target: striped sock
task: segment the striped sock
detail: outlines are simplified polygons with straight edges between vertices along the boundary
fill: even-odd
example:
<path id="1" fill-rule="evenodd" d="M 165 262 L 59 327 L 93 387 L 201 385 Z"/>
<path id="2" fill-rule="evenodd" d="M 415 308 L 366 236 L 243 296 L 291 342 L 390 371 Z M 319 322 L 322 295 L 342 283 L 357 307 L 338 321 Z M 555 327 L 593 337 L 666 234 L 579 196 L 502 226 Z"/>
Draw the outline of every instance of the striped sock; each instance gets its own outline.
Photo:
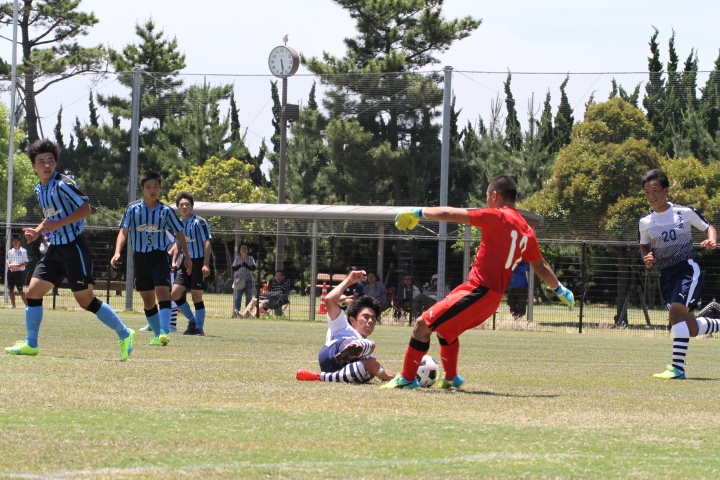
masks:
<path id="1" fill-rule="evenodd" d="M 698 326 L 698 336 L 703 335 L 712 334 L 720 331 L 720 319 L 715 319 L 707 317 L 697 317 L 696 319 Z"/>
<path id="2" fill-rule="evenodd" d="M 690 335 L 687 323 L 683 321 L 673 325 L 671 330 L 673 337 L 673 351 L 672 366 L 683 373 L 685 372 L 684 365 L 689 343 L 689 339 Z"/>
<path id="3" fill-rule="evenodd" d="M 365 383 L 371 379 L 370 375 L 366 370 L 364 365 L 360 360 L 346 365 L 341 369 L 335 372 L 320 372 L 320 380 L 327 382 L 360 383 Z"/>
<path id="4" fill-rule="evenodd" d="M 175 302 L 173 300 L 171 303 L 171 319 L 170 323 L 171 327 L 177 329 L 178 308 Z"/>

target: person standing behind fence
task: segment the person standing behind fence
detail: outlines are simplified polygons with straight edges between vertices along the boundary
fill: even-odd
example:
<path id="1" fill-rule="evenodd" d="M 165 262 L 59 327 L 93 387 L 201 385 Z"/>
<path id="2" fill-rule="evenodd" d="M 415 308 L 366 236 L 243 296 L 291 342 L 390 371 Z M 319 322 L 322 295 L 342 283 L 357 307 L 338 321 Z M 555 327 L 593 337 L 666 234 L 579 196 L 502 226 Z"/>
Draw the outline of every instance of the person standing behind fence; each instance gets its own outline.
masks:
<path id="1" fill-rule="evenodd" d="M 166 230 L 175 236 L 185 255 L 183 262 L 188 274 L 192 273 L 192 262 L 180 221 L 173 210 L 159 200 L 162 176 L 158 173 L 151 170 L 142 174 L 140 178 L 140 188 L 143 195 L 142 199 L 129 204 L 119 225 L 120 229 L 116 242 L 115 253 L 110 262 L 113 268 L 117 268 L 125 244 L 129 236 L 134 250 L 133 257 L 135 268 L 134 286 L 143 300 L 146 318 L 154 334 L 151 346 L 163 346 L 168 345 L 171 316 L 171 295 L 170 264 L 167 253 L 171 243 Z"/>
<path id="2" fill-rule="evenodd" d="M 424 312 L 415 324 L 411 339 L 405 353 L 402 372 L 380 388 L 395 388 L 414 389 L 420 386 L 416 376 L 422 358 L 429 350 L 431 336 L 434 331 L 438 337 L 444 374 L 440 388 L 460 388 L 465 380 L 456 372 L 459 349 L 459 336 L 464 332 L 481 324 L 496 312 L 511 278 L 513 269 L 522 261 L 528 261 L 535 271 L 572 310 L 574 303 L 573 294 L 560 283 L 552 269 L 542 257 L 534 231 L 514 207 L 517 197 L 517 188 L 513 179 L 503 175 L 491 181 L 486 192 L 487 208 L 471 209 L 444 207 L 419 208 L 400 213 L 396 218 L 396 226 L 401 230 L 414 228 L 422 218 L 461 223 L 479 227 L 482 233 L 480 246 L 467 282 L 452 290 L 446 297 Z"/>
<path id="3" fill-rule="evenodd" d="M 27 250 L 21 246 L 21 235 L 15 232 L 11 237 L 12 248 L 6 254 L 6 267 L 7 282 L 12 308 L 16 308 L 15 290 L 16 288 L 23 302 L 27 307 L 27 303 L 24 291 L 25 269 L 29 261 Z"/>
<path id="4" fill-rule="evenodd" d="M 26 294 L 27 304 L 25 311 L 27 334 L 26 340 L 4 350 L 11 354 L 36 356 L 39 352 L 38 343 L 39 332 L 44 313 L 43 298 L 52 288 L 57 286 L 67 277 L 68 283 L 78 304 L 84 309 L 94 313 L 99 320 L 116 332 L 119 338 L 120 354 L 119 361 L 125 361 L 132 352 L 135 335 L 134 331 L 126 327 L 111 307 L 93 295 L 94 274 L 92 254 L 82 234 L 85 218 L 92 213 L 88 198 L 79 190 L 72 179 L 56 172 L 60 148 L 48 139 L 35 141 L 29 148 L 28 155 L 39 180 L 34 191 L 43 213 L 44 220 L 35 228 L 22 228 L 26 239 L 30 244 L 45 232 L 51 232 L 51 245 L 36 266 Z"/>
<path id="5" fill-rule="evenodd" d="M 234 280 L 232 286 L 234 294 L 234 301 L 232 318 L 237 318 L 241 316 L 242 299 L 243 293 L 246 299 L 245 304 L 249 304 L 252 298 L 254 291 L 254 276 L 252 272 L 257 268 L 253 257 L 249 255 L 249 247 L 245 244 L 241 244 L 240 249 L 240 254 L 234 258 L 232 266 Z"/>
<path id="6" fill-rule="evenodd" d="M 668 365 L 666 371 L 652 376 L 662 379 L 686 379 L 685 362 L 690 337 L 717 332 L 720 328 L 720 320 L 701 317 L 695 318 L 693 311 L 699 302 L 704 289 L 704 280 L 698 264 L 694 260 L 696 253 L 692 243 L 692 226 L 707 233 L 707 239 L 700 244 L 703 248 L 716 249 L 717 232 L 693 207 L 676 205 L 667 201 L 669 182 L 667 175 L 659 169 L 653 169 L 643 175 L 641 183 L 646 199 L 652 208 L 639 219 L 639 239 L 641 254 L 646 268 L 657 266 L 660 270 L 660 283 L 664 299 L 669 307 L 669 318 L 673 340 L 672 364 Z"/>
<path id="7" fill-rule="evenodd" d="M 523 261 L 514 269 L 509 287 L 507 291 L 507 301 L 513 320 L 520 322 L 527 312 L 528 296 L 528 288 L 529 284 L 528 280 L 529 268 L 529 264 Z M 528 320 L 528 327 L 532 321 Z"/>

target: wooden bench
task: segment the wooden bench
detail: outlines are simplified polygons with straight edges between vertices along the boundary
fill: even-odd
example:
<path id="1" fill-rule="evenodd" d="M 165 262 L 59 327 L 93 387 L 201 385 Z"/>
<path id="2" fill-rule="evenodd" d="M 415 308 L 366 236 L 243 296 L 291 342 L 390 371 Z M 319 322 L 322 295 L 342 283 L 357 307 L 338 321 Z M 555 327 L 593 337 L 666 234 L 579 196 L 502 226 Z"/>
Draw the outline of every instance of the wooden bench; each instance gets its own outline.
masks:
<path id="1" fill-rule="evenodd" d="M 331 279 L 330 273 L 318 273 L 315 284 L 316 292 L 318 294 L 322 292 L 323 283 L 327 284 L 328 291 L 332 288 L 340 283 L 347 278 L 347 274 L 333 274 Z M 305 293 L 309 294 L 310 290 L 313 286 L 312 284 L 308 284 L 305 289 Z"/>
<path id="2" fill-rule="evenodd" d="M 93 287 L 94 291 L 107 291 L 105 290 L 115 291 L 117 296 L 122 296 L 122 292 L 126 291 L 126 282 L 124 281 L 113 280 L 109 282 L 109 290 L 107 280 L 97 280 L 97 278 Z M 71 288 L 66 278 L 57 288 Z"/>

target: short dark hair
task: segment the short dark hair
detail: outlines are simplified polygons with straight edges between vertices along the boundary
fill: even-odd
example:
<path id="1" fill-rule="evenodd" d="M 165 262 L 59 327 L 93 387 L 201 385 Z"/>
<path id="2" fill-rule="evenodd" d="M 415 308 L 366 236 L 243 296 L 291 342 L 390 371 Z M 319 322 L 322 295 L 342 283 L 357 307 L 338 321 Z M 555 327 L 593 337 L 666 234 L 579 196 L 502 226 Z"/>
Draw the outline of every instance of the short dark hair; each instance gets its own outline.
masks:
<path id="1" fill-rule="evenodd" d="M 153 171 L 145 171 L 140 177 L 140 185 L 141 189 L 143 187 L 145 182 L 149 180 L 156 180 L 160 185 L 162 182 L 162 177 L 160 173 Z"/>
<path id="2" fill-rule="evenodd" d="M 285 272 L 282 270 L 279 269 L 275 271 L 274 274 L 281 273 L 284 275 L 282 276 L 286 276 Z"/>
<path id="3" fill-rule="evenodd" d="M 495 191 L 507 201 L 515 202 L 517 199 L 517 186 L 515 181 L 510 176 L 499 176 L 492 180 L 489 185 L 487 191 L 490 192 Z"/>
<path id="4" fill-rule="evenodd" d="M 176 206 L 179 207 L 179 203 L 181 199 L 186 199 L 190 202 L 191 206 L 194 206 L 194 199 L 192 194 L 188 192 L 183 191 L 179 193 L 178 193 L 175 200 Z"/>
<path id="5" fill-rule="evenodd" d="M 58 160 L 60 151 L 59 146 L 55 143 L 47 139 L 39 139 L 32 143 L 28 149 L 28 155 L 30 159 L 33 164 L 35 163 L 35 159 L 38 154 L 47 153 L 53 153 L 56 162 Z"/>
<path id="6" fill-rule="evenodd" d="M 644 187 L 647 182 L 654 180 L 658 180 L 662 188 L 669 188 L 669 180 L 666 174 L 662 170 L 658 169 L 651 169 L 644 174 L 641 180 L 641 187 L 645 188 Z"/>
<path id="7" fill-rule="evenodd" d="M 351 302 L 346 311 L 347 318 L 357 318 L 357 316 L 363 309 L 368 308 L 372 309 L 378 318 L 380 316 L 381 310 L 379 303 L 374 297 L 368 296 L 360 296 Z"/>
<path id="8" fill-rule="evenodd" d="M 11 236 L 11 240 L 17 240 L 21 241 L 21 235 L 18 233 L 13 233 Z"/>

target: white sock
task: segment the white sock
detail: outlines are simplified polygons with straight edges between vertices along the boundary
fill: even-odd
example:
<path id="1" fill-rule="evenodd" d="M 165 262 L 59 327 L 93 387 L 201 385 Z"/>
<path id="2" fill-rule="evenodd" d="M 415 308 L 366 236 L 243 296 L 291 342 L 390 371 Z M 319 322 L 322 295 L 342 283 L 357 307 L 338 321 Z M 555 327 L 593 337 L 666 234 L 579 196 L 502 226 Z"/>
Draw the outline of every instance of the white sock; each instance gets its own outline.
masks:
<path id="1" fill-rule="evenodd" d="M 335 372 L 321 372 L 320 377 L 321 381 L 330 382 L 359 383 L 364 383 L 370 380 L 371 378 L 370 374 L 366 371 L 364 364 L 360 361 L 356 361 L 346 365 L 341 369 Z"/>
<path id="2" fill-rule="evenodd" d="M 685 372 L 684 364 L 689 344 L 689 340 L 690 336 L 688 327 L 686 322 L 682 321 L 672 326 L 671 330 L 673 338 L 673 351 L 672 366 L 682 372 Z"/>
<path id="3" fill-rule="evenodd" d="M 720 331 L 720 320 L 706 317 L 697 317 L 696 319 L 698 326 L 698 335 L 703 335 L 715 333 Z"/>

